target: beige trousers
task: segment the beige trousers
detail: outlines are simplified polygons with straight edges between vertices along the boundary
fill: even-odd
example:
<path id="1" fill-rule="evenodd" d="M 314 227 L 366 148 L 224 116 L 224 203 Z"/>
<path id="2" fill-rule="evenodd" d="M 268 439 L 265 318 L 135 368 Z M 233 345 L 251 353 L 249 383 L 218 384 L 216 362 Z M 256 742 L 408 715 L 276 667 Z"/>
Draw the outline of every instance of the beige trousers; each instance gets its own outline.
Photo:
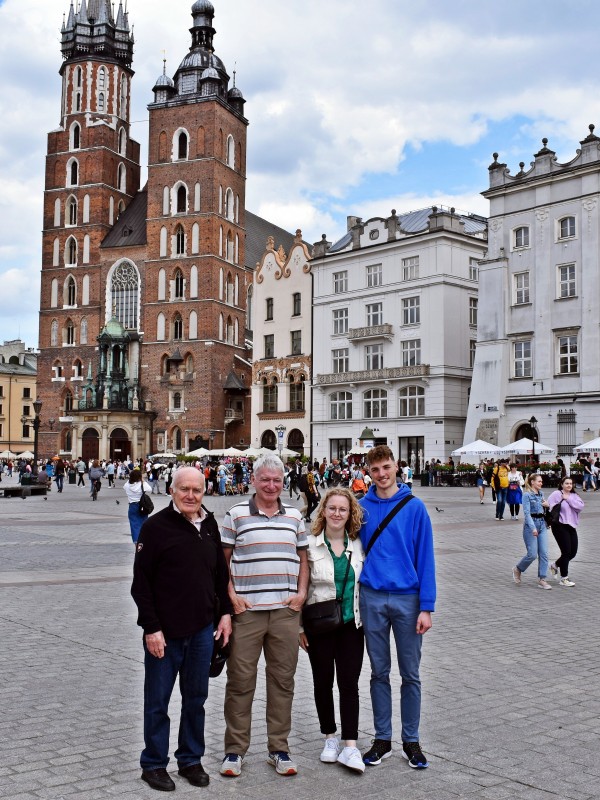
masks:
<path id="1" fill-rule="evenodd" d="M 294 678 L 297 666 L 299 647 L 298 641 L 300 613 L 287 608 L 270 611 L 246 611 L 233 617 L 233 629 L 231 653 L 227 663 L 227 680 L 224 711 L 226 725 L 225 740 L 225 752 L 244 756 L 249 748 L 252 716 L 252 705 L 256 686 L 258 661 L 263 650 L 266 663 L 266 715 L 268 742 L 268 750 L 289 752 L 288 739 L 291 727 L 291 716 L 294 687 Z"/>

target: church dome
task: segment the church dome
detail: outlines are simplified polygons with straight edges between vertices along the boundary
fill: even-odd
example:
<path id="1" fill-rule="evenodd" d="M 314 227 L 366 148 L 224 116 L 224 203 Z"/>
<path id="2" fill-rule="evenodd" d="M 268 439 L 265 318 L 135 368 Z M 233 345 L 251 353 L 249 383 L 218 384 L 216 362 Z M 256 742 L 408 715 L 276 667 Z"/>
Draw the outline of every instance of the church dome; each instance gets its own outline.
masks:
<path id="1" fill-rule="evenodd" d="M 208 68 L 204 70 L 201 76 L 201 80 L 206 80 L 211 79 L 220 81 L 220 76 L 216 69 L 212 67 L 208 67 Z"/>
<path id="2" fill-rule="evenodd" d="M 192 7 L 192 14 L 201 14 L 201 13 L 214 15 L 215 11 L 213 4 L 207 0 L 196 0 Z"/>
<path id="3" fill-rule="evenodd" d="M 238 87 L 232 87 L 229 91 L 227 96 L 231 99 L 244 99 L 244 97 L 241 91 Z"/>
<path id="4" fill-rule="evenodd" d="M 169 76 L 164 73 L 160 75 L 155 84 L 154 89 L 155 90 L 163 88 L 174 88 L 174 83 L 170 76 Z"/>

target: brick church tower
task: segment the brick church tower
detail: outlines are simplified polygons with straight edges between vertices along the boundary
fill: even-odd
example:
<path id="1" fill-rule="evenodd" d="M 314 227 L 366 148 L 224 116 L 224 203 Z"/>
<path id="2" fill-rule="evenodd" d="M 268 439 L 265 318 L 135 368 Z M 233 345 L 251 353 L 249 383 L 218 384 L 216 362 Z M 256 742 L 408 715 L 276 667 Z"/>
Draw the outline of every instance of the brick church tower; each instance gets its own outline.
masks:
<path id="1" fill-rule="evenodd" d="M 60 127 L 49 134 L 44 209 L 38 397 L 43 402 L 39 453 L 92 457 L 141 457 L 151 452 L 184 451 L 200 446 L 243 445 L 249 442 L 251 369 L 245 343 L 245 305 L 252 274 L 244 265 L 246 123 L 243 95 L 231 82 L 223 63 L 214 53 L 213 4 L 199 0 L 192 6 L 192 43 L 173 80 L 163 71 L 154 88 L 154 101 L 150 105 L 148 185 L 140 191 L 139 145 L 129 138 L 129 117 L 133 46 L 128 17 L 120 2 L 116 18 L 108 0 L 83 0 L 78 10 L 72 7 L 62 29 L 63 79 Z"/>

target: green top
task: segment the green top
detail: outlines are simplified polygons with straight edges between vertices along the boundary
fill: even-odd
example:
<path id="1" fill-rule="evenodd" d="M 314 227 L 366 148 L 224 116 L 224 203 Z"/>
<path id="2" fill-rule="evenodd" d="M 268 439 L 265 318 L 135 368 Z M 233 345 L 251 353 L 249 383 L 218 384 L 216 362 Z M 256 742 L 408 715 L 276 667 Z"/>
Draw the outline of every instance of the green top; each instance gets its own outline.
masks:
<path id="1" fill-rule="evenodd" d="M 344 539 L 344 551 L 339 557 L 335 554 L 326 535 L 324 536 L 325 542 L 332 556 L 334 565 L 334 577 L 336 592 L 336 597 L 340 598 L 348 564 L 348 558 L 345 551 L 348 545 L 348 538 L 346 533 Z M 346 623 L 354 620 L 354 594 L 355 576 L 353 567 L 350 565 L 342 599 L 342 606 L 343 622 Z"/>

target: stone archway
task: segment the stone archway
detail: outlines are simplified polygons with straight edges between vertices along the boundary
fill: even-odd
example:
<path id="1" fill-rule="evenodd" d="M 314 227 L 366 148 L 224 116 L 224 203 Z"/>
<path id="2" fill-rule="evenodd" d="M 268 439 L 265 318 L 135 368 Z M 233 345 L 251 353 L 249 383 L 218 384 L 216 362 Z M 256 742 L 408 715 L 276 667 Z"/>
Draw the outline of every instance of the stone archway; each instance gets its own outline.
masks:
<path id="1" fill-rule="evenodd" d="M 131 456 L 132 450 L 130 439 L 126 431 L 122 428 L 115 428 L 110 435 L 110 450 L 109 455 L 111 460 L 119 460 L 123 461 L 129 456 Z"/>
<path id="2" fill-rule="evenodd" d="M 299 452 L 301 456 L 304 452 L 304 447 L 305 439 L 303 433 L 298 429 L 292 429 L 288 435 L 288 439 L 287 446 L 291 449 Z"/>
<path id="3" fill-rule="evenodd" d="M 98 431 L 93 428 L 87 428 L 82 435 L 82 451 L 81 455 L 83 460 L 87 463 L 90 459 L 94 460 L 99 458 L 99 436 Z"/>
<path id="4" fill-rule="evenodd" d="M 262 435 L 261 440 L 261 447 L 266 447 L 270 449 L 276 449 L 277 441 L 275 432 L 270 430 L 266 430 Z"/>

